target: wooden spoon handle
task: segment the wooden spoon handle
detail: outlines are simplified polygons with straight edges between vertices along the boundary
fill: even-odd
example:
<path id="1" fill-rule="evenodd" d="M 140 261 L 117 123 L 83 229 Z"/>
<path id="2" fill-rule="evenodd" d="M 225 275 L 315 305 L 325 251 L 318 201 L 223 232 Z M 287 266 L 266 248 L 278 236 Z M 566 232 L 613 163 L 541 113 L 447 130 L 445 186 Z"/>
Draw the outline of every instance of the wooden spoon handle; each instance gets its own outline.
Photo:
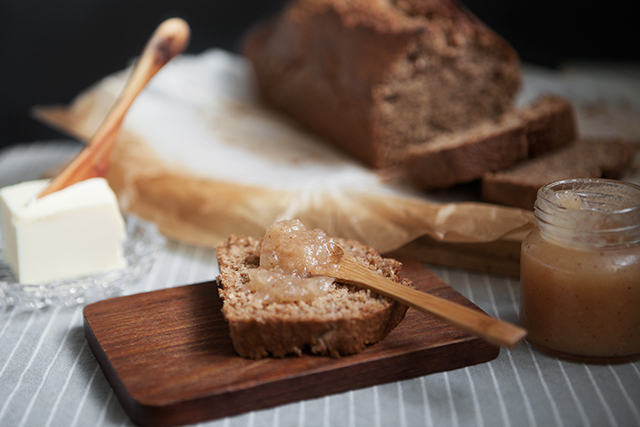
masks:
<path id="1" fill-rule="evenodd" d="M 385 278 L 363 266 L 349 254 L 345 252 L 340 263 L 336 278 L 354 285 L 368 288 L 375 292 L 395 300 L 410 307 L 439 318 L 487 341 L 494 344 L 511 348 L 515 347 L 526 335 L 527 331 L 521 327 L 499 320 L 487 315 L 480 311 L 469 308 L 439 297 L 404 286 Z"/>
<path id="2" fill-rule="evenodd" d="M 67 187 L 80 181 L 94 177 L 105 177 L 109 166 L 110 154 L 116 137 L 125 115 L 137 96 L 152 78 L 166 63 L 185 49 L 190 37 L 190 30 L 188 25 L 184 20 L 177 18 L 171 18 L 160 24 L 149 40 L 137 62 L 120 96 L 100 126 L 86 146 L 74 160 L 58 174 L 37 197 L 41 197 Z"/>

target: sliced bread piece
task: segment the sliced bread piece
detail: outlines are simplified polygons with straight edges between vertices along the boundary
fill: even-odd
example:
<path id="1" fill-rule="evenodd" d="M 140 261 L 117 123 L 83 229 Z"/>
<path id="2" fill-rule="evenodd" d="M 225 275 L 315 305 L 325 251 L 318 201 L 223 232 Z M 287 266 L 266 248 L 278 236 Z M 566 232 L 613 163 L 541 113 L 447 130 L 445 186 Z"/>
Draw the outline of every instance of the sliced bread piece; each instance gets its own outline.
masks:
<path id="1" fill-rule="evenodd" d="M 636 147 L 631 143 L 616 139 L 582 139 L 560 149 L 523 162 L 507 170 L 484 174 L 481 183 L 481 193 L 484 201 L 532 210 L 536 199 L 538 189 L 548 183 L 558 180 L 574 178 L 619 178 L 626 168 L 631 165 Z"/>
<path id="2" fill-rule="evenodd" d="M 559 148 L 577 139 L 577 128 L 574 109 L 572 103 L 567 99 L 557 95 L 551 94 L 546 94 L 541 96 L 530 106 L 521 110 L 520 114 L 527 126 L 527 138 L 529 157 L 534 157 Z"/>
<path id="3" fill-rule="evenodd" d="M 364 289 L 338 283 L 332 283 L 325 295 L 318 296 L 310 301 L 280 302 L 266 303 L 249 290 L 249 270 L 258 267 L 260 262 L 259 251 L 260 240 L 249 237 L 232 236 L 217 247 L 217 256 L 220 268 L 218 279 L 219 294 L 223 301 L 222 311 L 229 325 L 230 334 L 235 350 L 243 357 L 257 359 L 268 356 L 283 357 L 289 355 L 301 355 L 306 351 L 312 354 L 337 357 L 357 353 L 386 337 L 404 317 L 407 307 Z M 400 281 L 398 275 L 402 264 L 395 260 L 381 257 L 374 249 L 354 241 L 334 238 L 335 242 L 355 256 L 362 264 L 388 278 L 412 287 L 411 281 L 406 280 Z"/>
<path id="4" fill-rule="evenodd" d="M 528 149 L 525 124 L 516 112 L 503 115 L 498 121 L 485 121 L 467 130 L 442 135 L 422 144 L 412 146 L 407 149 L 402 164 L 402 171 L 416 187 L 425 190 L 445 188 L 479 179 L 485 172 L 503 169 L 512 165 L 527 157 Z"/>
<path id="5" fill-rule="evenodd" d="M 496 120 L 485 120 L 468 129 L 451 133 L 443 133 L 434 139 L 408 147 L 401 164 L 402 173 L 419 188 L 425 190 L 444 188 L 477 180 L 487 173 L 504 169 L 514 165 L 527 157 L 536 156 L 568 144 L 573 141 L 577 132 L 573 108 L 570 101 L 557 95 L 547 94 L 540 97 L 529 106 L 520 110 L 507 112 Z"/>

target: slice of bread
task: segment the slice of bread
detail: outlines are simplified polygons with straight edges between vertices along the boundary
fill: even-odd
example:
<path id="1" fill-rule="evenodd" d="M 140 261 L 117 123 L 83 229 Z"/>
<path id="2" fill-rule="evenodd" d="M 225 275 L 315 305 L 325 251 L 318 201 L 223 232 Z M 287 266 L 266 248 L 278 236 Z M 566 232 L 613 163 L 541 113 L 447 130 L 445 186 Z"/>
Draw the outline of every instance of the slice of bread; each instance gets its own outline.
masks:
<path id="1" fill-rule="evenodd" d="M 535 157 L 550 151 L 555 150 L 577 139 L 577 127 L 573 105 L 569 100 L 560 96 L 552 94 L 546 94 L 541 96 L 529 106 L 520 110 L 519 113 L 526 125 L 527 131 L 527 135 L 528 153 L 529 157 Z"/>
<path id="2" fill-rule="evenodd" d="M 486 119 L 497 118 L 510 108 L 521 81 L 520 61 L 513 47 L 489 28 L 455 0 L 415 0 L 393 1 L 347 0 L 293 0 L 279 15 L 250 32 L 243 45 L 243 52 L 253 64 L 260 93 L 267 104 L 286 113 L 339 148 L 375 168 L 384 168 L 397 165 L 409 145 L 430 139 L 442 133 L 460 130 Z"/>
<path id="3" fill-rule="evenodd" d="M 484 201 L 532 210 L 536 199 L 538 189 L 548 183 L 558 180 L 574 178 L 619 178 L 622 174 L 632 163 L 634 154 L 637 149 L 634 144 L 616 139 L 581 139 L 569 145 L 552 152 L 525 161 L 507 170 L 484 174 L 481 183 L 481 193 Z"/>
<path id="4" fill-rule="evenodd" d="M 541 96 L 530 105 L 523 109 L 507 112 L 496 120 L 485 120 L 468 129 L 451 133 L 443 133 L 434 139 L 408 147 L 401 164 L 402 173 L 420 189 L 429 190 L 448 187 L 480 179 L 486 173 L 505 169 L 518 163 L 528 157 L 538 156 L 546 152 L 557 149 L 575 140 L 577 130 L 572 103 L 566 99 L 556 95 L 547 94 Z"/>
<path id="5" fill-rule="evenodd" d="M 403 174 L 417 187 L 423 190 L 445 188 L 479 179 L 485 172 L 498 170 L 508 167 L 527 157 L 528 151 L 525 124 L 517 113 L 504 114 L 498 121 L 485 121 L 467 130 L 444 134 L 427 142 L 409 147 L 406 151 L 401 168 Z"/>
<path id="6" fill-rule="evenodd" d="M 316 297 L 312 301 L 278 302 L 265 303 L 248 290 L 249 270 L 259 266 L 259 239 L 232 235 L 216 248 L 220 271 L 217 281 L 219 294 L 223 302 L 222 311 L 229 325 L 230 335 L 235 349 L 240 356 L 255 359 L 268 356 L 281 357 L 289 355 L 301 355 L 306 352 L 317 355 L 337 357 L 357 353 L 386 337 L 404 317 L 407 307 L 368 290 L 334 282 L 326 294 Z M 354 241 L 335 238 L 336 243 L 352 254 L 365 266 L 392 280 L 412 287 L 411 281 L 405 280 L 401 281 L 398 276 L 402 264 L 395 260 L 381 257 L 374 249 Z"/>

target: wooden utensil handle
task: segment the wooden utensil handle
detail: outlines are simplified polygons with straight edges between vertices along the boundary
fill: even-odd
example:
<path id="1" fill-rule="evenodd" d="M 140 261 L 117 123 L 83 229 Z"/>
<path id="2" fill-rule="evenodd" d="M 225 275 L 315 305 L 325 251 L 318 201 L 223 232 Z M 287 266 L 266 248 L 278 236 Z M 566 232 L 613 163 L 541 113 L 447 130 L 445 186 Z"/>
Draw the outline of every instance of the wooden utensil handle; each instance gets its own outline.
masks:
<path id="1" fill-rule="evenodd" d="M 58 174 L 38 196 L 40 198 L 76 183 L 94 177 L 105 177 L 108 170 L 111 151 L 116 137 L 125 115 L 137 96 L 157 72 L 171 59 L 185 49 L 190 37 L 190 29 L 186 22 L 178 18 L 172 18 L 165 21 L 156 29 L 139 58 L 120 96 L 108 114 L 86 146 L 75 159 Z"/>
<path id="2" fill-rule="evenodd" d="M 442 298 L 404 286 L 385 278 L 361 265 L 352 256 L 344 256 L 339 269 L 339 279 L 358 286 L 364 286 L 376 292 L 422 312 L 435 316 L 468 332 L 481 337 L 487 341 L 497 345 L 513 348 L 526 336 L 526 330 L 518 326 L 496 319 L 481 312 L 452 302 Z"/>
<path id="3" fill-rule="evenodd" d="M 126 85 L 119 98 L 110 111 L 100 127 L 91 139 L 89 145 L 95 144 L 104 140 L 113 140 L 116 136 L 110 134 L 110 129 L 118 128 L 129 108 L 133 103 L 135 99 L 157 72 L 174 57 L 184 51 L 190 38 L 190 31 L 186 22 L 178 18 L 172 18 L 161 23 L 150 38 L 135 65 Z"/>

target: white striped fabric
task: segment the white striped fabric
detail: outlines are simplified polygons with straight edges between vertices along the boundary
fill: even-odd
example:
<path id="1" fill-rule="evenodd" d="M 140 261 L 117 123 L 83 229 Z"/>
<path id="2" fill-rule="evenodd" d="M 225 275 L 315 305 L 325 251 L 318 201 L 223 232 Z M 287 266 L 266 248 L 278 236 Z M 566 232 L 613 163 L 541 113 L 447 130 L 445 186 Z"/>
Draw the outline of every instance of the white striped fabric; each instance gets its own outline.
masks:
<path id="1" fill-rule="evenodd" d="M 234 427 L 345 426 L 426 426 L 533 427 L 616 426 L 640 426 L 640 362 L 606 366 L 570 363 L 541 354 L 525 343 L 513 350 L 502 350 L 500 356 L 489 363 L 394 383 L 381 385 L 198 424 L 202 426 Z M 0 427 L 132 426 L 97 364 L 83 336 L 81 307 L 47 308 L 37 311 L 0 305 Z M 126 292 L 131 293 L 148 291 L 214 279 L 218 270 L 214 251 L 170 241 L 147 277 Z M 517 321 L 519 284 L 513 279 L 433 266 L 433 271 L 490 314 L 509 321 Z M 39 177 L 42 172 L 68 159 L 78 151 L 78 143 L 57 142 L 18 145 L 0 151 L 0 186 Z"/>

